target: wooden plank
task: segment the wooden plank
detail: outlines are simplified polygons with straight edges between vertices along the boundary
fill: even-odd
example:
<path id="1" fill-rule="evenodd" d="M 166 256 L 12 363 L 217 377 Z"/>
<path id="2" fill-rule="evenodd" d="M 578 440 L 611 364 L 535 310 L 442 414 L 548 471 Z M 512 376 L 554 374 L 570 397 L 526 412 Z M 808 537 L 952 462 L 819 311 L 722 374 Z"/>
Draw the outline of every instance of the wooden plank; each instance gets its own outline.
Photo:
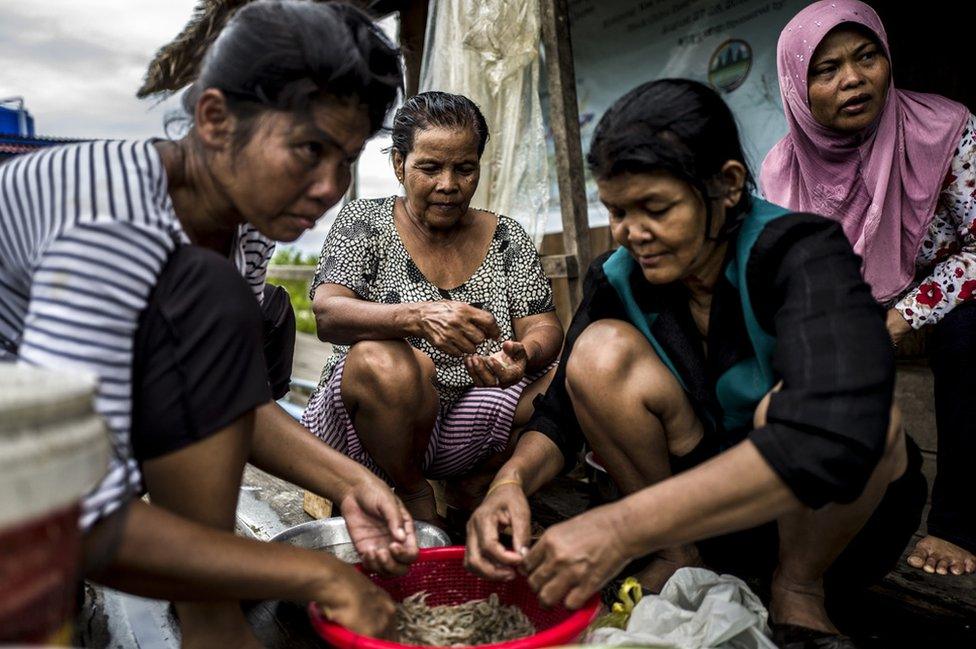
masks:
<path id="1" fill-rule="evenodd" d="M 550 102 L 550 126 L 553 132 L 563 232 L 564 255 L 576 257 L 578 269 L 586 269 L 592 258 L 589 237 L 589 231 L 582 151 L 579 126 L 579 115 L 567 0 L 540 0 L 542 28 L 542 40 L 544 45 Z M 570 297 L 573 312 L 581 299 L 582 283 L 578 277 L 569 279 Z"/>
<path id="2" fill-rule="evenodd" d="M 954 576 L 929 574 L 908 565 L 906 559 L 919 537 L 915 537 L 911 541 L 894 569 L 883 582 L 873 589 L 877 592 L 890 591 L 893 596 L 907 599 L 911 598 L 925 604 L 919 607 L 936 613 L 947 618 L 956 618 L 970 621 L 976 619 L 976 575 Z"/>
<path id="3" fill-rule="evenodd" d="M 268 278 L 271 279 L 311 281 L 314 276 L 316 267 L 304 265 L 268 265 Z"/>
<path id="4" fill-rule="evenodd" d="M 322 369 L 333 350 L 332 344 L 321 341 L 314 335 L 296 331 L 296 336 L 292 374 L 292 378 L 318 382 Z"/>
<path id="5" fill-rule="evenodd" d="M 928 364 L 899 362 L 897 366 L 897 378 L 895 390 L 895 401 L 901 410 L 906 430 L 923 450 L 933 452 L 937 451 L 937 440 L 934 405 L 933 376 Z"/>
<path id="6" fill-rule="evenodd" d="M 428 0 L 412 0 L 400 9 L 399 34 L 399 40 L 405 64 L 405 97 L 411 97 L 419 92 L 420 75 L 422 66 L 422 58 L 425 46 L 425 37 L 429 8 Z"/>
<path id="7" fill-rule="evenodd" d="M 304 491 L 303 496 L 303 510 L 310 516 L 315 519 L 323 519 L 331 517 L 333 513 L 333 503 L 327 499 L 308 491 Z"/>
<path id="8" fill-rule="evenodd" d="M 573 255 L 548 255 L 540 258 L 540 260 L 544 271 L 549 278 L 566 278 L 573 280 L 579 277 L 579 268 L 577 258 Z"/>

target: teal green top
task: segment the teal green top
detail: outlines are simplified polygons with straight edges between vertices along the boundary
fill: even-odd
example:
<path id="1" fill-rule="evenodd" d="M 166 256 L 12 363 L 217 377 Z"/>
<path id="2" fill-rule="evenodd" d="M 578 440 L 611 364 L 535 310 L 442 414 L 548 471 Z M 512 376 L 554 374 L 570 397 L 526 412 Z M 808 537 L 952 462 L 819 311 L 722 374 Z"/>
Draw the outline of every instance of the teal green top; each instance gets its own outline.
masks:
<path id="1" fill-rule="evenodd" d="M 716 384 L 716 396 L 722 409 L 722 423 L 727 431 L 750 425 L 756 406 L 776 383 L 771 363 L 776 339 L 760 327 L 751 301 L 746 276 L 748 262 L 753 246 L 768 223 L 789 213 L 786 209 L 753 196 L 751 210 L 745 215 L 739 232 L 734 242 L 735 251 L 725 269 L 726 277 L 739 294 L 746 328 L 755 355 L 739 362 L 722 374 Z M 637 263 L 626 249 L 620 248 L 605 261 L 603 267 L 605 275 L 623 303 L 630 322 L 642 332 L 663 362 L 683 388 L 687 390 L 685 382 L 651 331 L 658 314 L 643 308 L 634 297 L 630 282 L 631 273 L 640 272 Z"/>

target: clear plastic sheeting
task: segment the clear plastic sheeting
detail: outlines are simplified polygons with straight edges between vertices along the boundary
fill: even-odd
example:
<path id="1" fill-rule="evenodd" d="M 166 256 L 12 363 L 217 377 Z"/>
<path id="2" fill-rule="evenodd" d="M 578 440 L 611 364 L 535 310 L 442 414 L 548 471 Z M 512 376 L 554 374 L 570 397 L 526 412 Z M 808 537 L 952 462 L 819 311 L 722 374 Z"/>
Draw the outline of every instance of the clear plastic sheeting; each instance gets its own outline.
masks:
<path id="1" fill-rule="evenodd" d="M 632 610 L 626 629 L 600 628 L 593 631 L 587 639 L 587 644 L 609 646 L 648 647 L 662 649 L 777 649 L 768 636 L 768 614 L 760 600 L 742 580 L 730 575 L 719 575 L 709 570 L 698 568 L 681 568 L 669 579 L 659 595 L 644 596 Z"/>
<path id="2" fill-rule="evenodd" d="M 471 205 L 516 218 L 539 246 L 543 237 L 550 190 L 544 124 L 539 95 L 540 73 L 540 22 L 538 2 L 521 0 L 435 0 L 431 2 L 420 86 L 422 90 L 438 90 L 467 96 L 479 105 L 488 123 L 491 136 L 482 159 L 480 184 Z"/>

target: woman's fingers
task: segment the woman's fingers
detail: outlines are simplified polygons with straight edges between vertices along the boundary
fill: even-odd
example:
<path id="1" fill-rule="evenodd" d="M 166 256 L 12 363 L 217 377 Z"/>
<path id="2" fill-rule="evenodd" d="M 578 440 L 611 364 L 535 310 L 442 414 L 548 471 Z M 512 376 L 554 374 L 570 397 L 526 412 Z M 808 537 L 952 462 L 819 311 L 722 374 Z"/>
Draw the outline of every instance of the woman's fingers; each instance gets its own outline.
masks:
<path id="1" fill-rule="evenodd" d="M 489 358 L 481 356 L 471 357 L 473 367 L 482 387 L 494 387 L 498 385 L 498 379 L 491 369 L 488 364 Z"/>
<path id="2" fill-rule="evenodd" d="M 479 328 L 470 323 L 463 322 L 453 331 L 459 334 L 459 340 L 456 344 L 460 347 L 462 342 L 467 345 L 469 345 L 473 348 L 467 353 L 473 353 L 477 350 L 477 346 L 484 342 L 485 336 Z"/>
<path id="3" fill-rule="evenodd" d="M 516 383 L 523 378 L 524 374 L 520 365 L 506 365 L 496 356 L 486 357 L 486 362 L 488 363 L 492 373 L 496 379 L 498 387 L 508 387 Z"/>
<path id="4" fill-rule="evenodd" d="M 534 588 L 538 594 L 540 600 L 544 606 L 554 606 L 562 602 L 569 591 L 577 585 L 575 575 L 570 570 L 564 570 L 553 574 L 545 579 L 538 588 Z"/>
<path id="5" fill-rule="evenodd" d="M 473 357 L 469 356 L 465 356 L 463 359 L 464 366 L 472 380 L 475 387 L 483 387 L 481 379 L 477 374 L 473 361 Z"/>
<path id="6" fill-rule="evenodd" d="M 494 339 L 498 339 L 501 334 L 500 329 L 495 318 L 490 312 L 480 309 L 475 308 L 470 320 L 487 338 Z"/>
<path id="7" fill-rule="evenodd" d="M 497 538 L 497 525 L 491 516 L 480 515 L 478 520 L 472 520 L 469 529 L 465 558 L 466 567 L 473 572 L 489 579 L 498 580 L 511 580 L 515 575 L 513 570 L 497 564 L 484 554 L 483 549 L 490 544 L 490 540 L 493 535 Z"/>
<path id="8" fill-rule="evenodd" d="M 472 352 L 465 351 L 471 347 L 469 345 L 459 346 L 456 340 L 449 338 L 443 338 L 440 343 L 435 343 L 434 346 L 451 356 L 460 357 Z"/>
<path id="9" fill-rule="evenodd" d="M 526 359 L 527 355 L 524 344 L 517 341 L 511 340 L 504 342 L 502 348 L 505 354 L 514 360 L 521 361 Z"/>
<path id="10" fill-rule="evenodd" d="M 511 523 L 511 516 L 506 512 L 500 512 L 494 519 L 489 526 L 485 526 L 485 534 L 480 538 L 482 552 L 494 562 L 501 565 L 514 566 L 521 564 L 523 558 L 520 553 L 509 549 L 501 542 L 499 531 Z"/>
<path id="11" fill-rule="evenodd" d="M 510 522 L 512 529 L 513 551 L 519 555 L 520 562 L 524 557 L 525 553 L 527 553 L 531 536 L 531 514 L 527 507 L 523 507 L 521 502 L 517 506 L 513 506 L 511 510 L 511 518 Z"/>

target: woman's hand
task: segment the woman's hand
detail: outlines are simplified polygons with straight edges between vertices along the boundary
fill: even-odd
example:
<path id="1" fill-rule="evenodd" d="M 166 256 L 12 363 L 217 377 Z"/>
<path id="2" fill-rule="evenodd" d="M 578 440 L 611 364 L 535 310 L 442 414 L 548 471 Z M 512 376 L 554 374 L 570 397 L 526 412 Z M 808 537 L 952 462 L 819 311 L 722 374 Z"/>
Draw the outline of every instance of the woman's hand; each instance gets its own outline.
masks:
<path id="1" fill-rule="evenodd" d="M 383 637 L 390 634 L 394 623 L 395 605 L 388 594 L 352 567 L 336 560 L 331 562 L 329 573 L 318 589 L 319 594 L 312 598 L 327 619 L 343 626 L 353 632 L 371 637 Z"/>
<path id="2" fill-rule="evenodd" d="M 515 480 L 497 480 L 482 503 L 472 514 L 467 523 L 467 547 L 465 555 L 465 567 L 477 575 L 494 580 L 512 580 L 515 576 L 515 568 L 521 565 L 528 548 L 531 526 L 531 514 L 529 505 L 521 484 Z M 512 528 L 513 550 L 506 548 L 499 539 L 499 533 L 508 526 Z"/>
<path id="3" fill-rule="evenodd" d="M 525 374 L 528 362 L 527 353 L 523 344 L 516 341 L 504 341 L 501 350 L 489 356 L 469 356 L 464 359 L 465 366 L 477 387 L 492 387 L 507 388 L 521 381 Z"/>
<path id="4" fill-rule="evenodd" d="M 410 564 L 418 557 L 418 548 L 412 518 L 401 502 L 385 484 L 370 475 L 347 490 L 339 504 L 351 538 L 367 569 L 391 575 L 405 574 Z"/>
<path id="5" fill-rule="evenodd" d="M 536 592 L 544 605 L 551 606 L 561 602 L 569 609 L 579 608 L 625 566 L 633 558 L 627 551 L 630 527 L 620 523 L 617 504 L 599 507 L 549 528 L 526 555 L 522 568 L 527 575 L 530 587 Z"/>
<path id="6" fill-rule="evenodd" d="M 911 325 L 905 319 L 897 309 L 892 308 L 888 310 L 886 317 L 886 326 L 894 346 L 898 346 L 906 334 L 912 330 Z"/>
<path id="7" fill-rule="evenodd" d="M 500 335 L 500 331 L 493 315 L 486 311 L 462 302 L 446 300 L 420 303 L 417 326 L 419 335 L 441 351 L 454 356 L 476 353 L 478 346 L 487 339 L 497 339 Z"/>

